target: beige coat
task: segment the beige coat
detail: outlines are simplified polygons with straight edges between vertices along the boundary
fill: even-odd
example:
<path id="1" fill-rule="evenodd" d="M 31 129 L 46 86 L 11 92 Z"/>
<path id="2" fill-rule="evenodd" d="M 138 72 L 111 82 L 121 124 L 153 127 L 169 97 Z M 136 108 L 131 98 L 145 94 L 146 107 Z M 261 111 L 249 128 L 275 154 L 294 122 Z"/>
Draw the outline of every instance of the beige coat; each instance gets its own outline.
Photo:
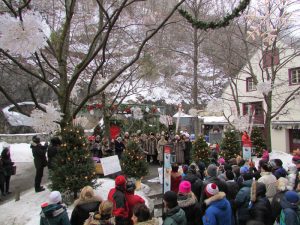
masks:
<path id="1" fill-rule="evenodd" d="M 269 200 L 271 203 L 274 196 L 277 192 L 277 180 L 275 176 L 270 172 L 261 172 L 261 178 L 258 179 L 258 182 L 263 183 L 265 184 L 266 188 L 266 196 Z"/>

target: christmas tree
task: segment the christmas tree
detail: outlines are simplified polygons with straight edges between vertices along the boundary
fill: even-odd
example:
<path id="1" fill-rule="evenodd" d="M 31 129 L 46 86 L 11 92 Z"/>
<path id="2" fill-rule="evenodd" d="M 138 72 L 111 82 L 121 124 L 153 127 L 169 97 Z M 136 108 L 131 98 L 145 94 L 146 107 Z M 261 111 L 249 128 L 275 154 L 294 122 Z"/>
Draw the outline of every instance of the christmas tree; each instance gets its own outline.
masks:
<path id="1" fill-rule="evenodd" d="M 239 132 L 238 132 L 234 130 L 228 130 L 225 132 L 225 136 L 222 140 L 221 145 L 221 149 L 220 156 L 221 156 L 227 160 L 231 159 L 232 158 L 236 158 L 239 154 L 240 156 L 241 147 L 239 135 Z"/>
<path id="2" fill-rule="evenodd" d="M 203 136 L 198 137 L 200 138 L 195 139 L 197 140 L 193 143 L 192 154 L 192 158 L 194 162 L 198 163 L 201 161 L 202 161 L 207 165 L 208 165 L 210 161 L 209 156 L 210 158 L 210 151 L 208 146 Z"/>
<path id="3" fill-rule="evenodd" d="M 266 146 L 264 138 L 260 128 L 258 127 L 254 127 L 251 134 L 252 147 L 255 148 L 255 152 L 258 157 L 261 157 L 263 152 L 263 149 L 266 149 Z"/>
<path id="4" fill-rule="evenodd" d="M 90 155 L 90 152 L 87 147 L 87 141 L 82 128 L 78 127 L 67 127 L 69 128 L 64 128 L 60 135 L 62 139 L 62 144 L 54 160 L 54 164 L 53 169 L 49 171 L 49 176 L 52 183 L 49 187 L 53 190 L 57 190 L 63 192 L 67 191 L 73 193 L 75 199 L 77 196 L 77 194 L 80 189 L 88 185 L 94 187 L 96 183 L 96 176 L 94 164 Z"/>
<path id="5" fill-rule="evenodd" d="M 148 174 L 148 165 L 145 159 L 145 156 L 143 152 L 142 152 L 138 143 L 134 141 L 129 141 L 125 150 L 122 157 L 122 170 L 126 176 L 131 178 L 140 179 L 144 176 Z"/>

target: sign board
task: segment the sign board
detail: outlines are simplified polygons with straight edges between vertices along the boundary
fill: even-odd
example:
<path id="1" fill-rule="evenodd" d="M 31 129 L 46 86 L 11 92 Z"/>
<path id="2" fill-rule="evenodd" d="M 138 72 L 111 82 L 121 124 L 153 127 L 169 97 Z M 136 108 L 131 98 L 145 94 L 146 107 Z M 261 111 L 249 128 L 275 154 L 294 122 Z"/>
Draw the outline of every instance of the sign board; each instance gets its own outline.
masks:
<path id="1" fill-rule="evenodd" d="M 164 188 L 163 186 L 164 193 L 171 190 L 171 153 L 172 151 L 171 146 L 167 145 L 165 145 L 164 148 L 164 160 L 163 183 Z"/>
<path id="2" fill-rule="evenodd" d="M 248 160 L 251 159 L 252 151 L 252 150 L 251 146 L 245 145 L 243 147 L 243 158 L 244 160 Z"/>
<path id="3" fill-rule="evenodd" d="M 100 158 L 101 163 L 103 170 L 104 176 L 116 173 L 121 171 L 121 168 L 119 159 L 117 155 L 108 157 L 102 158 Z"/>

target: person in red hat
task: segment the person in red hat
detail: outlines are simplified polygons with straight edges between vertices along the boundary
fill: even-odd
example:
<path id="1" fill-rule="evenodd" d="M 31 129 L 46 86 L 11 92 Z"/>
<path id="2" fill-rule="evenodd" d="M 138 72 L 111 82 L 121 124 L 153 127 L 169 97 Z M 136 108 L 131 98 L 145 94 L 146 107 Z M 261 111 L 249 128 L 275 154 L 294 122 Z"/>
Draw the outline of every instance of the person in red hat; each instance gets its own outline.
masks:
<path id="1" fill-rule="evenodd" d="M 129 213 L 129 209 L 125 194 L 126 186 L 126 180 L 124 176 L 120 175 L 116 177 L 115 182 L 115 188 L 112 188 L 109 192 L 108 196 L 108 200 L 112 202 L 113 204 L 113 214 L 115 218 L 116 225 L 126 225 L 130 224 Z"/>
<path id="2" fill-rule="evenodd" d="M 207 198 L 204 202 L 207 208 L 203 217 L 202 216 L 202 221 L 204 225 L 231 225 L 233 221 L 232 220 L 233 217 L 231 207 L 229 202 L 226 198 L 226 194 L 224 192 L 220 192 L 218 186 L 214 183 L 210 183 L 206 185 L 205 190 L 205 194 Z"/>

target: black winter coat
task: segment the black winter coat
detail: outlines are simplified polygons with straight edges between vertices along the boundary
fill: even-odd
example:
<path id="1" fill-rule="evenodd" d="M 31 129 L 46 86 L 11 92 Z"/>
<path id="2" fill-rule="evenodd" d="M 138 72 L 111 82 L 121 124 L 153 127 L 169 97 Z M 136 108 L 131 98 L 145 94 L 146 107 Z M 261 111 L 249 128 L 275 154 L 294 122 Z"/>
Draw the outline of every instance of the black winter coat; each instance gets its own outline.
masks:
<path id="1" fill-rule="evenodd" d="M 34 164 L 37 170 L 38 169 L 42 168 L 46 166 L 47 166 L 46 152 L 48 147 L 47 145 L 44 146 L 39 143 L 39 144 L 32 142 L 30 147 L 31 147 L 34 159 Z"/>
<path id="2" fill-rule="evenodd" d="M 273 221 L 272 211 L 270 203 L 267 197 L 258 197 L 256 201 L 252 206 L 250 209 L 249 213 L 250 213 L 251 220 L 259 221 L 265 224 L 266 225 L 273 225 L 274 222 Z"/>
<path id="3" fill-rule="evenodd" d="M 178 204 L 180 208 L 184 210 L 187 222 L 187 225 L 195 225 L 196 223 L 195 219 L 196 213 L 199 213 L 195 210 L 195 206 L 197 202 L 197 199 L 195 195 L 191 192 L 191 193 L 187 195 L 183 195 L 179 194 L 177 198 Z"/>
<path id="4" fill-rule="evenodd" d="M 273 217 L 274 219 L 278 219 L 277 221 L 279 222 L 279 217 L 282 209 L 281 204 L 282 199 L 284 195 L 284 193 L 287 191 L 283 191 L 279 192 L 273 197 L 271 205 Z"/>
<path id="5" fill-rule="evenodd" d="M 83 225 L 86 219 L 88 219 L 90 214 L 88 213 L 93 212 L 97 212 L 100 204 L 101 203 L 99 199 L 95 198 L 92 198 L 92 199 L 84 201 L 79 200 L 75 201 L 75 207 L 72 213 L 70 221 L 71 223 L 71 225 Z"/>
<path id="6" fill-rule="evenodd" d="M 253 180 L 248 180 L 243 182 L 243 186 L 239 191 L 236 196 L 235 201 L 236 210 L 237 220 L 239 225 L 245 225 L 248 220 L 250 219 L 250 215 L 248 207 L 249 206 L 251 189 L 252 181 Z"/>
<path id="7" fill-rule="evenodd" d="M 56 146 L 50 145 L 48 148 L 48 155 L 47 153 L 48 157 L 48 168 L 51 169 L 53 168 L 53 160 L 56 155 L 58 151 L 58 147 Z"/>

